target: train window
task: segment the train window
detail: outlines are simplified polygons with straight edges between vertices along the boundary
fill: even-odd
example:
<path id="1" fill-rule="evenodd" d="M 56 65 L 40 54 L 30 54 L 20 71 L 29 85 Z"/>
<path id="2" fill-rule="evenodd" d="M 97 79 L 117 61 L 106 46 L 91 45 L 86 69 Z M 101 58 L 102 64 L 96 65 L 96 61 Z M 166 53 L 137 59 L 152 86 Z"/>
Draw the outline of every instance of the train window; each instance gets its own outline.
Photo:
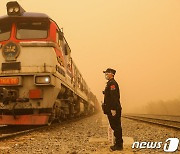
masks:
<path id="1" fill-rule="evenodd" d="M 56 41 L 59 46 L 61 46 L 61 41 L 59 37 L 61 36 L 59 36 L 59 32 L 60 31 L 56 30 Z"/>
<path id="2" fill-rule="evenodd" d="M 17 32 L 16 37 L 19 39 L 36 39 L 47 38 L 48 34 L 48 29 L 49 25 L 48 22 L 41 22 L 37 21 L 39 22 L 34 22 L 30 21 L 32 22 L 26 21 L 28 22 L 21 22 L 17 23 Z"/>
<path id="3" fill-rule="evenodd" d="M 9 39 L 10 37 L 12 24 L 7 22 L 8 23 L 4 23 L 3 21 L 3 25 L 1 22 L 0 27 L 0 41 L 4 41 Z"/>
<path id="4" fill-rule="evenodd" d="M 62 31 L 60 29 L 59 34 L 59 39 L 63 41 L 64 35 Z"/>

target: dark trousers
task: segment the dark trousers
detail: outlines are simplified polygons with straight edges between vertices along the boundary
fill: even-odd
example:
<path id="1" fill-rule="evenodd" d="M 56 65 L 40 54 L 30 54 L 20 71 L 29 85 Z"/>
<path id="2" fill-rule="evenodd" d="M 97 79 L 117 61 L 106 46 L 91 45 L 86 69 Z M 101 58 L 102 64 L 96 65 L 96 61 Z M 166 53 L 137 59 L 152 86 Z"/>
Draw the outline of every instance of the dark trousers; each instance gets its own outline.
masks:
<path id="1" fill-rule="evenodd" d="M 115 142 L 116 145 L 120 145 L 123 144 L 122 134 L 121 119 L 121 110 L 117 112 L 116 110 L 116 114 L 117 115 L 113 116 L 111 114 L 106 116 L 108 116 L 108 118 L 109 122 L 112 129 L 114 130 Z"/>

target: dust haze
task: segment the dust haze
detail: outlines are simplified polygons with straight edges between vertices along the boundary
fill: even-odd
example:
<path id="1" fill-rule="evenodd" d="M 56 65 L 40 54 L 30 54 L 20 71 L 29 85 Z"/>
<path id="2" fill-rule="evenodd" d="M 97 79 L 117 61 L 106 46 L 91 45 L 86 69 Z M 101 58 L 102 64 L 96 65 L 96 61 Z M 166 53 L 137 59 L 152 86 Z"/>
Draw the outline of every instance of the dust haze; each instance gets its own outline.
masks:
<path id="1" fill-rule="evenodd" d="M 102 92 L 104 89 L 106 82 L 102 71 L 109 67 L 117 70 L 115 78 L 119 84 L 121 92 L 121 100 L 124 113 L 131 112 L 139 112 L 143 111 L 166 114 L 176 114 L 180 113 L 180 59 L 180 0 L 115 0 L 111 1 L 105 0 L 93 0 L 89 1 L 79 0 L 54 0 L 50 1 L 22 0 L 17 1 L 24 7 L 26 11 L 35 12 L 40 12 L 48 14 L 51 18 L 57 22 L 59 26 L 63 28 L 65 36 L 72 50 L 72 56 L 75 62 L 93 93 L 97 95 L 99 102 L 103 101 L 103 97 Z M 0 9 L 0 15 L 6 15 L 6 10 L 5 5 L 9 1 L 1 0 Z"/>

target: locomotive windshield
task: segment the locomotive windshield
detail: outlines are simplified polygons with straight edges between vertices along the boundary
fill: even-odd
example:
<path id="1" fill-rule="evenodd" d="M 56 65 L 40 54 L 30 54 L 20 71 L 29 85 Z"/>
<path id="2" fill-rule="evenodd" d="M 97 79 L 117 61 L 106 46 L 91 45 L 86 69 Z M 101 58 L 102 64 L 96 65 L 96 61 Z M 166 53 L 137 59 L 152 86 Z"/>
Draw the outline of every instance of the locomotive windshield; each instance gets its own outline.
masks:
<path id="1" fill-rule="evenodd" d="M 18 22 L 17 25 L 17 33 L 16 35 L 17 39 L 38 39 L 47 38 L 48 34 L 49 23 L 47 22 L 36 21 L 36 22 L 31 21 L 28 21 L 24 22 Z"/>
<path id="2" fill-rule="evenodd" d="M 10 37 L 11 30 L 12 24 L 13 23 L 5 22 L 2 23 L 1 21 L 0 26 L 0 41 L 4 41 L 9 39 Z"/>

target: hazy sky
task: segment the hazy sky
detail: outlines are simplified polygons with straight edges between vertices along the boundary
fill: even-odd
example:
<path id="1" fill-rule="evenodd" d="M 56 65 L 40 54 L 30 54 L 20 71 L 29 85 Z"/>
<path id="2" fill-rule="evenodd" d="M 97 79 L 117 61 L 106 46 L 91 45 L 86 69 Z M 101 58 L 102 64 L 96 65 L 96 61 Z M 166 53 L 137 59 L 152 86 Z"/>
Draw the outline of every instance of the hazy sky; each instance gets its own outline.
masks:
<path id="1" fill-rule="evenodd" d="M 65 36 L 72 50 L 72 56 L 75 62 L 92 91 L 96 94 L 99 100 L 103 100 L 102 90 L 103 90 L 106 83 L 102 71 L 109 67 L 116 69 L 117 71 L 115 78 L 119 83 L 121 91 L 121 102 L 125 110 L 138 104 L 145 104 L 150 101 L 167 100 L 169 99 L 180 98 L 180 12 L 180 0 L 111 0 L 51 0 L 19 0 L 19 1 L 25 10 L 31 12 L 40 12 L 48 14 L 53 19 L 57 22 L 59 26 L 64 28 Z M 0 3 L 0 15 L 6 14 L 6 9 L 5 4 L 9 1 L 1 0 Z"/>

